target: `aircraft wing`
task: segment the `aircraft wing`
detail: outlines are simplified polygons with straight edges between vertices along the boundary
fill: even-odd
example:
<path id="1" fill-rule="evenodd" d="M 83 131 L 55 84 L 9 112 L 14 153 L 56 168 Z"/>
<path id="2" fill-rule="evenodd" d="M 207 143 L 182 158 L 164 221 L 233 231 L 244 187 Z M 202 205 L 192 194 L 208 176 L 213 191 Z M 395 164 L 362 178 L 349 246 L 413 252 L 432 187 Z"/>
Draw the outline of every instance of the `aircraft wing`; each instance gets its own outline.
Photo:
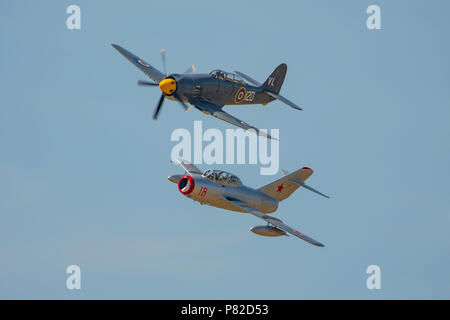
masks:
<path id="1" fill-rule="evenodd" d="M 246 211 L 263 220 L 268 223 L 273 225 L 279 229 L 291 234 L 309 243 L 319 247 L 324 247 L 324 245 L 319 242 L 296 230 L 285 224 L 280 220 L 265 214 L 251 207 L 246 203 L 238 199 L 231 199 L 228 197 L 223 197 L 232 203 L 236 206 Z"/>
<path id="2" fill-rule="evenodd" d="M 252 129 L 256 131 L 257 134 L 265 137 L 270 139 L 279 140 L 272 137 L 264 132 L 259 130 L 258 128 L 254 127 L 243 121 L 222 110 L 223 105 L 216 104 L 203 100 L 196 99 L 189 102 L 203 112 L 213 116 L 219 119 L 244 129 L 248 130 Z"/>
<path id="3" fill-rule="evenodd" d="M 143 60 L 126 50 L 120 46 L 115 44 L 111 44 L 114 48 L 126 58 L 134 65 L 138 68 L 150 78 L 157 83 L 158 83 L 163 80 L 166 76 L 158 70 Z"/>
<path id="4" fill-rule="evenodd" d="M 181 165 L 185 171 L 189 173 L 190 175 L 195 174 L 202 174 L 202 173 L 198 168 L 188 161 L 178 158 L 176 158 L 177 163 Z"/>

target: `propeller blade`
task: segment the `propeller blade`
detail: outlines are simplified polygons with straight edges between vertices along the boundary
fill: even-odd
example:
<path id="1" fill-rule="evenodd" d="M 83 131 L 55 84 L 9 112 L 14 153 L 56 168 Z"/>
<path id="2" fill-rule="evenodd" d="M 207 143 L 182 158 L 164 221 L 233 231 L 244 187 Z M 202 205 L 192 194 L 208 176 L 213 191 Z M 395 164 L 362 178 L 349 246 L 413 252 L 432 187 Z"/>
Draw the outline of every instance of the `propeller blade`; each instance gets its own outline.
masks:
<path id="1" fill-rule="evenodd" d="M 188 74 L 192 72 L 195 72 L 196 70 L 195 66 L 193 64 L 191 67 L 184 72 L 184 74 Z"/>
<path id="2" fill-rule="evenodd" d="M 142 80 L 138 80 L 137 83 L 138 85 L 145 86 L 158 86 L 158 84 L 156 83 Z"/>
<path id="3" fill-rule="evenodd" d="M 189 108 L 175 92 L 173 95 L 173 96 L 179 103 L 184 109 L 186 112 L 189 111 L 190 107 Z"/>
<path id="4" fill-rule="evenodd" d="M 163 103 L 165 98 L 165 96 L 166 95 L 162 94 L 159 101 L 157 106 L 153 114 L 153 120 L 157 120 L 157 118 Z"/>
<path id="5" fill-rule="evenodd" d="M 161 52 L 161 57 L 163 65 L 163 70 L 165 75 L 167 75 L 166 62 L 166 49 L 163 49 L 159 52 Z"/>

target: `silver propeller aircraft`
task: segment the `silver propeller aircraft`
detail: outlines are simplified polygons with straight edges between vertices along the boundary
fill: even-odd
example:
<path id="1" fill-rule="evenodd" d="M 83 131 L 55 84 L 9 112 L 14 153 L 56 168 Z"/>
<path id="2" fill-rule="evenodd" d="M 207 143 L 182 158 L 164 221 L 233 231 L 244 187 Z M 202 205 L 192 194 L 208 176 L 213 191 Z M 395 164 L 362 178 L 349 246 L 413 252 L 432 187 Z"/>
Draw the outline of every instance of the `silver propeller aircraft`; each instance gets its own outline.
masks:
<path id="1" fill-rule="evenodd" d="M 288 233 L 293 235 L 316 246 L 323 247 L 324 245 L 317 241 L 294 229 L 285 224 L 280 219 L 267 215 L 277 210 L 279 203 L 289 197 L 297 188 L 301 187 L 314 192 L 324 197 L 329 198 L 328 196 L 305 184 L 305 181 L 311 176 L 313 172 L 310 168 L 304 167 L 290 174 L 284 171 L 284 177 L 281 178 L 258 189 L 254 189 L 243 185 L 238 177 L 228 172 L 209 169 L 202 173 L 197 167 L 187 161 L 178 158 L 177 161 L 187 173 L 183 175 L 178 174 L 167 177 L 170 181 L 177 184 L 180 192 L 185 196 L 195 201 L 212 206 L 228 210 L 240 212 L 249 213 L 265 221 L 267 225 L 252 227 L 251 231 L 259 235 L 271 237 L 282 236 Z"/>
<path id="2" fill-rule="evenodd" d="M 165 63 L 165 50 L 161 51 L 164 70 L 164 74 L 146 62 L 118 45 L 112 43 L 112 46 L 150 78 L 153 82 L 139 80 L 137 85 L 154 86 L 159 86 L 162 93 L 153 115 L 153 119 L 156 120 L 165 99 L 177 101 L 186 111 L 190 110 L 186 104 L 187 102 L 202 112 L 247 130 L 252 128 L 260 135 L 271 139 L 269 135 L 231 115 L 222 109 L 226 105 L 257 104 L 265 105 L 270 102 L 277 99 L 297 110 L 303 110 L 292 102 L 279 94 L 287 71 L 287 64 L 281 64 L 276 68 L 263 84 L 257 81 L 241 72 L 230 73 L 220 70 L 215 70 L 207 74 L 190 74 L 194 70 L 193 66 L 182 74 L 175 73 L 167 75 Z"/>

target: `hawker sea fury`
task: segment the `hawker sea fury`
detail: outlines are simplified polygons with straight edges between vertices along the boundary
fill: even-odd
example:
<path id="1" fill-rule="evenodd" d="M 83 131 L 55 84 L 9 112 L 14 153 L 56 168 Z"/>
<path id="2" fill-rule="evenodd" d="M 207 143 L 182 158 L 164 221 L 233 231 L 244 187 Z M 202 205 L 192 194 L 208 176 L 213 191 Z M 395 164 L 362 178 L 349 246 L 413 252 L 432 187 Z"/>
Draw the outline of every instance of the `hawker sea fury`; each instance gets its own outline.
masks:
<path id="1" fill-rule="evenodd" d="M 329 197 L 305 184 L 305 181 L 311 176 L 313 172 L 310 168 L 304 167 L 290 174 L 285 171 L 283 177 L 258 189 L 254 189 L 243 185 L 238 177 L 228 172 L 209 169 L 202 173 L 199 169 L 192 164 L 184 160 L 177 159 L 177 161 L 187 173 L 184 175 L 174 175 L 167 177 L 170 181 L 177 184 L 180 192 L 185 196 L 195 201 L 212 206 L 238 212 L 249 213 L 265 221 L 267 225 L 253 227 L 251 231 L 259 235 L 271 237 L 286 235 L 291 234 L 316 246 L 323 247 L 321 243 L 292 228 L 285 224 L 280 219 L 267 215 L 276 211 L 278 207 L 279 202 L 287 198 L 299 187 L 312 191 L 324 197 Z"/>
<path id="2" fill-rule="evenodd" d="M 215 70 L 207 74 L 190 74 L 194 70 L 193 66 L 182 74 L 175 73 L 167 75 L 165 64 L 165 51 L 161 51 L 164 70 L 164 74 L 146 62 L 118 45 L 112 44 L 114 48 L 155 82 L 138 80 L 138 84 L 148 86 L 159 86 L 162 93 L 153 115 L 155 121 L 166 98 L 176 101 L 187 111 L 189 109 L 186 102 L 205 113 L 244 129 L 254 129 L 259 135 L 271 138 L 270 136 L 245 122 L 238 119 L 223 110 L 224 105 L 265 104 L 277 99 L 297 110 L 303 110 L 289 100 L 279 94 L 282 85 L 287 71 L 287 64 L 280 64 L 262 84 L 241 72 L 230 73 L 220 70 Z"/>

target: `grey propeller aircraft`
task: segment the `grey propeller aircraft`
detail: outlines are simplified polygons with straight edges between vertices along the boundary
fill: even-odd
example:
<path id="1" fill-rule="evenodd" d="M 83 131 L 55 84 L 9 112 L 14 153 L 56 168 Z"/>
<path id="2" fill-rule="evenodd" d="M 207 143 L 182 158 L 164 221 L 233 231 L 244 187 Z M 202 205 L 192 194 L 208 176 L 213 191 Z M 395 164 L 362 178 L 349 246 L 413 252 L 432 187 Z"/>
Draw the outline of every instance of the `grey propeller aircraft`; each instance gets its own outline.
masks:
<path id="1" fill-rule="evenodd" d="M 165 60 L 165 50 L 161 51 L 164 73 L 158 70 L 143 60 L 116 44 L 111 44 L 114 48 L 155 82 L 138 80 L 138 85 L 151 86 L 159 86 L 162 94 L 153 114 L 153 119 L 156 120 L 164 102 L 165 98 L 176 101 L 188 112 L 187 102 L 202 112 L 247 130 L 254 129 L 259 135 L 271 138 L 273 137 L 222 110 L 225 105 L 261 104 L 265 105 L 272 101 L 277 99 L 297 110 L 303 110 L 292 102 L 279 94 L 287 71 L 287 64 L 280 64 L 262 84 L 242 72 L 229 73 L 221 70 L 215 70 L 207 74 L 190 74 L 195 70 L 193 66 L 182 74 L 172 73 L 167 76 Z"/>
<path id="2" fill-rule="evenodd" d="M 187 173 L 183 175 L 177 174 L 168 177 L 169 181 L 177 184 L 180 192 L 185 196 L 195 201 L 212 206 L 238 212 L 249 213 L 265 221 L 267 225 L 252 227 L 251 231 L 256 234 L 271 237 L 281 236 L 291 234 L 316 246 L 323 247 L 324 245 L 317 241 L 294 229 L 285 224 L 280 219 L 267 215 L 276 211 L 280 202 L 286 199 L 295 191 L 300 187 L 314 192 L 324 197 L 329 198 L 328 196 L 305 184 L 305 182 L 313 173 L 312 169 L 304 167 L 290 174 L 285 171 L 283 177 L 258 189 L 254 189 L 244 185 L 238 177 L 230 173 L 223 171 L 209 169 L 203 172 L 186 160 L 177 159 L 178 164 L 180 164 Z"/>

